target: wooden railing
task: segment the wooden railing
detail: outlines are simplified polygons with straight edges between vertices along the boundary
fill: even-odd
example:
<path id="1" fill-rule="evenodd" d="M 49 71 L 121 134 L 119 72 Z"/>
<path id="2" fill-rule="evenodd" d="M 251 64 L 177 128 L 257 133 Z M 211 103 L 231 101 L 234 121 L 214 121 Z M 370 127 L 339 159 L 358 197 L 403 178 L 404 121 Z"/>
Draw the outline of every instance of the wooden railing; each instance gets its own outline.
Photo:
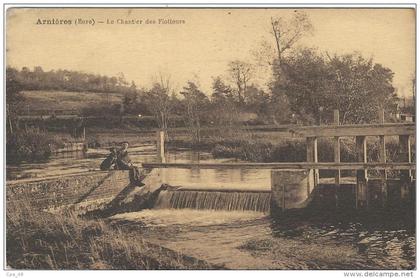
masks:
<path id="1" fill-rule="evenodd" d="M 356 171 L 356 207 L 367 207 L 369 198 L 368 195 L 368 170 L 380 169 L 381 188 L 383 196 L 387 196 L 387 176 L 386 169 L 400 170 L 401 190 L 401 197 L 405 198 L 408 193 L 408 186 L 412 180 L 412 174 L 411 170 L 415 169 L 415 164 L 411 164 L 411 146 L 410 137 L 415 135 L 415 123 L 398 123 L 386 124 L 383 110 L 379 110 L 379 124 L 349 125 L 339 125 L 339 113 L 336 109 L 334 112 L 334 125 L 329 126 L 305 127 L 298 128 L 293 131 L 295 135 L 306 137 L 307 147 L 307 161 L 317 163 L 318 161 L 317 139 L 320 137 L 334 137 L 334 162 L 337 163 L 336 167 L 335 182 L 336 186 L 335 195 L 337 206 L 338 204 L 338 188 L 341 183 L 341 175 L 340 170 L 344 170 L 344 166 L 351 166 L 350 163 L 341 163 L 340 146 L 340 140 L 344 137 L 355 137 L 356 141 L 356 147 L 357 161 L 364 167 L 356 167 L 352 169 Z M 397 163 L 387 163 L 386 150 L 386 136 L 399 136 L 399 155 Z M 379 136 L 379 163 L 367 163 L 367 136 Z M 319 167 L 313 167 L 315 184 L 319 182 Z M 405 164 L 410 166 L 405 169 L 399 168 Z"/>

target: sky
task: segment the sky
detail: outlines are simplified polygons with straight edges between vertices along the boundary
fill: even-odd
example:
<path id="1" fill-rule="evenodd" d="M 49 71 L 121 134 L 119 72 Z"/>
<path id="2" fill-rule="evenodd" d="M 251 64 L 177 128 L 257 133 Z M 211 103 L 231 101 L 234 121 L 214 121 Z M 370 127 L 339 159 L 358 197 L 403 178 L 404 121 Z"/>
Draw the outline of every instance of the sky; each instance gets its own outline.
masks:
<path id="1" fill-rule="evenodd" d="M 41 66 L 45 70 L 67 69 L 112 76 L 122 73 L 128 81 L 133 81 L 140 87 L 149 87 L 159 74 L 170 76 L 176 90 L 180 90 L 189 81 L 197 82 L 203 91 L 210 93 L 213 78 L 220 75 L 226 77 L 228 62 L 235 60 L 254 62 L 253 50 L 258 49 L 263 39 L 274 44 L 270 31 L 270 18 L 274 16 L 290 17 L 294 9 L 115 9 L 35 8 L 16 8 L 8 10 L 6 24 L 6 64 L 17 68 Z M 415 11 L 411 9 L 305 9 L 314 27 L 313 35 L 304 37 L 296 47 L 316 47 L 321 53 L 340 54 L 359 52 L 364 56 L 391 69 L 395 73 L 394 83 L 399 95 L 411 96 L 412 81 L 415 71 Z M 253 81 L 264 87 L 270 79 L 270 74 L 265 69 L 257 67 L 257 74 Z M 52 20 L 70 20 L 72 25 L 56 24 L 37 24 L 38 20 Z M 119 20 L 141 20 L 142 24 L 117 24 Z M 159 24 L 159 19 L 178 20 L 178 24 Z M 74 24 L 80 19 L 86 20 L 93 19 L 96 24 Z M 146 24 L 146 20 L 155 20 L 155 24 Z"/>

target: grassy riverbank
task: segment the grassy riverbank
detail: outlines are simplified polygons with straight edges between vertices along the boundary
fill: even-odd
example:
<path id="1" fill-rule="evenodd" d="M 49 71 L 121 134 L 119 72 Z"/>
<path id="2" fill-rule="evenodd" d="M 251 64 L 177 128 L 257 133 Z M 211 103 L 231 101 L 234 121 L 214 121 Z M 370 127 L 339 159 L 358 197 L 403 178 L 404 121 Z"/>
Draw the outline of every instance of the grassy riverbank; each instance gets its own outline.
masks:
<path id="1" fill-rule="evenodd" d="M 129 233 L 121 231 L 118 227 L 112 227 L 103 220 L 88 220 L 82 219 L 72 214 L 64 215 L 56 215 L 37 211 L 29 207 L 8 205 L 7 210 L 7 237 L 6 241 L 7 247 L 6 253 L 8 267 L 15 269 L 135 269 L 211 269 L 212 266 L 204 262 L 144 241 L 140 233 L 133 232 Z"/>

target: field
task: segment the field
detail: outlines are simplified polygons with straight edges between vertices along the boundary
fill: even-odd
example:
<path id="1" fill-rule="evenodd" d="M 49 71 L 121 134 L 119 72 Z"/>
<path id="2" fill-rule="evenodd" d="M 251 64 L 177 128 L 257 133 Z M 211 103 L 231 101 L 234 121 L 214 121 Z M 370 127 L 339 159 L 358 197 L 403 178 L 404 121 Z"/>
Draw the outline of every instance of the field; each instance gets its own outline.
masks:
<path id="1" fill-rule="evenodd" d="M 120 94 L 111 93 L 113 94 L 90 92 L 78 92 L 56 91 L 47 91 L 42 90 L 38 91 L 23 91 L 22 94 L 25 98 L 24 107 L 24 114 L 42 114 L 43 111 L 69 111 L 73 110 L 80 111 L 83 109 L 95 106 L 112 105 L 121 103 L 123 96 Z"/>

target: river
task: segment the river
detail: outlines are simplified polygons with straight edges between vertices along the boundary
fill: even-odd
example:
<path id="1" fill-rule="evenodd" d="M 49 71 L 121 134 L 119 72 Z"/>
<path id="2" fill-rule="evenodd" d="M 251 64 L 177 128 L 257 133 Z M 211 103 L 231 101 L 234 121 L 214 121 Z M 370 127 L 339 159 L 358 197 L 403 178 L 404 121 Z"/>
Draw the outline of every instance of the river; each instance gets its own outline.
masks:
<path id="1" fill-rule="evenodd" d="M 403 227 L 385 229 L 380 227 L 372 228 L 360 223 L 345 223 L 309 222 L 305 220 L 293 220 L 291 225 L 277 224 L 268 214 L 268 210 L 217 210 L 184 208 L 178 209 L 158 205 L 153 209 L 114 215 L 107 220 L 128 232 L 140 233 L 145 240 L 208 262 L 216 266 L 231 269 L 412 269 L 415 265 L 415 242 L 414 231 Z M 212 169 L 162 169 L 161 175 L 162 181 L 174 186 L 181 186 L 187 190 L 208 189 L 216 190 L 225 189 L 245 191 L 254 190 L 266 192 L 270 191 L 270 170 Z M 86 153 L 57 154 L 44 163 L 25 163 L 18 166 L 7 166 L 8 177 L 19 179 L 50 177 L 98 170 L 101 162 L 107 154 L 108 150 L 90 150 Z M 187 150 L 172 150 L 167 153 L 167 162 L 233 162 L 233 159 L 213 159 L 210 153 Z M 151 144 L 129 149 L 133 163 L 138 165 L 148 162 L 156 162 L 156 149 Z M 252 194 L 270 194 L 268 193 L 248 193 Z"/>
<path id="2" fill-rule="evenodd" d="M 162 177 L 164 182 L 173 185 L 181 185 L 185 187 L 201 187 L 204 185 L 216 188 L 232 188 L 249 189 L 270 190 L 270 171 L 258 169 L 162 169 Z M 53 155 L 48 161 L 41 163 L 23 163 L 17 166 L 7 165 L 7 173 L 8 179 L 21 179 L 50 177 L 98 170 L 101 162 L 106 156 L 109 151 L 102 149 L 91 149 L 85 153 L 81 152 L 65 153 Z M 167 162 L 188 162 L 192 163 L 203 162 L 232 162 L 232 159 L 214 159 L 210 153 L 188 150 L 184 149 L 182 150 L 171 150 L 166 153 L 166 158 Z M 154 145 L 144 145 L 129 149 L 130 157 L 135 165 L 141 165 L 141 163 L 157 162 L 156 151 Z"/>

